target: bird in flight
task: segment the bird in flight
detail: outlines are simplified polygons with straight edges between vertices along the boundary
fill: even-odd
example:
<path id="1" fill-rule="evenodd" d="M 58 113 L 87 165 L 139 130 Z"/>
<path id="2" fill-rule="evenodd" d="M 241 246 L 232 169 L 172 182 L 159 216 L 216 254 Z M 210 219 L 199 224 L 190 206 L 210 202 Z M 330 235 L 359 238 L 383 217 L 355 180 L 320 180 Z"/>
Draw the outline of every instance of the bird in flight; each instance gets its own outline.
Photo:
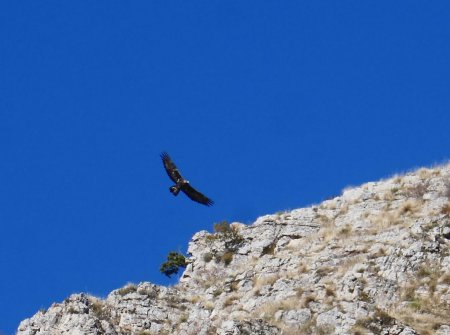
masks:
<path id="1" fill-rule="evenodd" d="M 164 167 L 169 177 L 176 184 L 169 188 L 170 192 L 176 197 L 181 190 L 183 192 L 192 200 L 207 206 L 212 206 L 214 203 L 214 201 L 210 199 L 195 189 L 190 185 L 189 181 L 183 178 L 180 173 L 178 169 L 171 159 L 169 155 L 165 151 L 160 155 L 163 162 Z"/>

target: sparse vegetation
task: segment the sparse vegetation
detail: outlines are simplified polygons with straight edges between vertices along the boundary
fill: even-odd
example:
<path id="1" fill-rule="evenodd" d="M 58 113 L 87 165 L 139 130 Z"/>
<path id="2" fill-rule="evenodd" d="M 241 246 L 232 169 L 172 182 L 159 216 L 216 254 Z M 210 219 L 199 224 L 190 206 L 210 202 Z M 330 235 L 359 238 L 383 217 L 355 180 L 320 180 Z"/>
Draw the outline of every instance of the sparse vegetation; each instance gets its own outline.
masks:
<path id="1" fill-rule="evenodd" d="M 234 301 L 240 298 L 240 296 L 236 294 L 233 294 L 229 296 L 225 299 L 224 303 L 224 307 L 226 307 L 231 305 L 235 302 Z"/>
<path id="2" fill-rule="evenodd" d="M 446 215 L 449 216 L 450 216 L 450 202 L 449 202 L 443 206 L 441 210 L 441 213 Z"/>
<path id="3" fill-rule="evenodd" d="M 227 266 L 232 262 L 234 253 L 230 251 L 226 251 L 221 255 L 220 260 Z"/>
<path id="4" fill-rule="evenodd" d="M 254 289 L 258 289 L 266 285 L 272 285 L 280 278 L 278 274 L 273 274 L 271 275 L 259 276 L 254 278 L 254 280 L 253 285 Z"/>
<path id="5" fill-rule="evenodd" d="M 357 329 L 360 333 L 364 330 L 369 330 L 374 333 L 379 334 L 384 327 L 391 325 L 395 323 L 395 318 L 391 317 L 388 313 L 378 308 L 376 308 L 372 315 L 372 316 L 364 318 L 359 319 L 356 321 L 354 329 Z"/>
<path id="6" fill-rule="evenodd" d="M 214 290 L 212 294 L 213 294 L 214 297 L 217 297 L 223 293 L 223 290 L 221 289 L 217 289 L 215 290 Z"/>
<path id="7" fill-rule="evenodd" d="M 372 300 L 369 294 L 363 290 L 361 290 L 359 294 L 359 299 L 362 301 L 367 302 L 371 302 Z"/>
<path id="8" fill-rule="evenodd" d="M 275 250 L 276 245 L 276 241 L 273 241 L 272 243 L 263 248 L 262 253 L 262 255 L 273 255 Z"/>
<path id="9" fill-rule="evenodd" d="M 318 326 L 316 328 L 316 334 L 319 335 L 326 335 L 333 334 L 335 329 L 336 328 L 332 325 L 328 324 L 324 325 Z"/>
<path id="10" fill-rule="evenodd" d="M 326 285 L 325 291 L 325 295 L 328 297 L 335 297 L 336 295 L 336 288 L 334 286 L 330 285 L 328 285 L 327 287 Z"/>
<path id="11" fill-rule="evenodd" d="M 428 266 L 424 264 L 425 265 L 421 265 L 417 272 L 417 276 L 420 278 L 429 277 L 431 274 L 432 273 Z"/>
<path id="12" fill-rule="evenodd" d="M 186 322 L 188 320 L 189 316 L 189 315 L 185 313 L 183 314 L 182 314 L 179 321 L 182 323 Z"/>
<path id="13" fill-rule="evenodd" d="M 432 335 L 442 325 L 450 325 L 450 271 L 444 267 L 450 255 L 447 238 L 450 215 L 450 201 L 442 197 L 443 187 L 442 180 L 434 177 L 430 182 L 426 179 L 437 175 L 435 170 L 424 170 L 421 174 L 422 180 L 415 172 L 384 183 L 369 183 L 338 198 L 313 207 L 265 217 L 252 227 L 241 232 L 241 226 L 223 221 L 215 224 L 213 233 L 199 235 L 189 261 L 183 255 L 171 252 L 160 270 L 165 274 L 174 274 L 191 260 L 196 262 L 180 284 L 164 289 L 144 284 L 129 284 L 116 293 L 126 297 L 114 296 L 112 300 L 89 300 L 89 310 L 71 300 L 66 302 L 69 313 L 88 313 L 117 326 L 121 320 L 110 308 L 114 300 L 138 300 L 140 305 L 148 304 L 161 305 L 161 314 L 169 316 L 155 321 L 158 334 L 181 333 L 214 333 L 227 320 L 240 322 L 261 319 L 269 325 L 278 327 L 280 333 L 285 335 L 346 333 L 358 335 L 379 334 L 401 331 L 408 325 L 422 335 Z M 125 332 L 148 335 L 148 331 L 139 332 L 127 324 L 123 318 Z M 208 318 L 209 325 L 205 326 L 204 317 Z"/>
<path id="14" fill-rule="evenodd" d="M 237 227 L 230 225 L 227 221 L 223 221 L 218 223 L 214 224 L 214 228 L 215 234 L 212 235 L 213 239 L 215 238 L 220 239 L 225 242 L 225 246 L 228 251 L 234 251 L 240 246 L 243 241 L 243 238 L 238 231 Z"/>
<path id="15" fill-rule="evenodd" d="M 418 310 L 420 310 L 422 305 L 421 300 L 417 298 L 413 299 L 413 300 L 409 302 L 408 306 L 413 309 Z"/>
<path id="16" fill-rule="evenodd" d="M 206 263 L 210 262 L 213 258 L 214 257 L 212 253 L 208 252 L 207 252 L 203 254 L 203 261 Z"/>
<path id="17" fill-rule="evenodd" d="M 350 236 L 350 235 L 352 231 L 352 227 L 348 224 L 344 225 L 346 226 L 340 228 L 338 232 L 338 235 L 341 237 L 346 237 Z"/>
<path id="18" fill-rule="evenodd" d="M 420 204 L 418 201 L 414 200 L 408 200 L 402 204 L 399 208 L 399 213 L 400 215 L 411 214 L 415 213 L 418 209 L 420 205 Z"/>
<path id="19" fill-rule="evenodd" d="M 304 297 L 302 301 L 301 306 L 305 307 L 309 307 L 309 304 L 316 301 L 316 296 L 313 294 L 309 294 Z"/>
<path id="20" fill-rule="evenodd" d="M 67 311 L 69 315 L 70 314 L 79 314 L 78 310 L 77 310 L 72 306 L 70 306 Z"/>
<path id="21" fill-rule="evenodd" d="M 298 297 L 302 297 L 304 293 L 304 289 L 301 287 L 299 287 L 295 289 L 296 295 Z"/>
<path id="22" fill-rule="evenodd" d="M 316 270 L 316 275 L 320 277 L 324 277 L 325 276 L 333 271 L 333 268 L 329 266 L 324 266 Z"/>
<path id="23" fill-rule="evenodd" d="M 203 306 L 206 310 L 210 310 L 210 311 L 214 309 L 214 303 L 210 301 L 205 301 L 203 305 Z"/>
<path id="24" fill-rule="evenodd" d="M 110 317 L 108 309 L 106 307 L 102 301 L 98 300 L 92 303 L 91 308 L 93 313 L 97 318 L 101 320 L 105 320 L 109 318 Z"/>
<path id="25" fill-rule="evenodd" d="M 439 283 L 445 284 L 446 285 L 450 285 L 450 272 L 447 272 L 443 274 L 439 279 Z"/>
<path id="26" fill-rule="evenodd" d="M 301 262 L 298 268 L 298 272 L 299 274 L 306 273 L 310 270 L 309 269 L 308 265 L 302 262 Z"/>
<path id="27" fill-rule="evenodd" d="M 443 196 L 447 197 L 450 201 L 450 179 L 447 179 L 444 183 L 444 187 Z"/>
<path id="28" fill-rule="evenodd" d="M 406 187 L 405 194 L 406 196 L 414 198 L 421 199 L 425 195 L 428 190 L 429 186 L 429 180 L 426 180 L 411 186 Z"/>
<path id="29" fill-rule="evenodd" d="M 119 289 L 118 292 L 119 295 L 124 296 L 130 293 L 136 292 L 137 288 L 138 287 L 134 284 L 130 284 L 132 283 L 128 284 L 124 287 Z"/>
<path id="30" fill-rule="evenodd" d="M 239 232 L 237 227 L 229 224 L 226 220 L 218 223 L 214 224 L 214 233 L 207 236 L 206 240 L 211 243 L 218 241 L 223 242 L 225 249 L 222 253 L 218 254 L 214 254 L 209 252 L 203 255 L 203 259 L 206 263 L 214 259 L 218 262 L 223 262 L 226 266 L 230 264 L 233 259 L 233 255 L 243 242 L 243 238 Z"/>

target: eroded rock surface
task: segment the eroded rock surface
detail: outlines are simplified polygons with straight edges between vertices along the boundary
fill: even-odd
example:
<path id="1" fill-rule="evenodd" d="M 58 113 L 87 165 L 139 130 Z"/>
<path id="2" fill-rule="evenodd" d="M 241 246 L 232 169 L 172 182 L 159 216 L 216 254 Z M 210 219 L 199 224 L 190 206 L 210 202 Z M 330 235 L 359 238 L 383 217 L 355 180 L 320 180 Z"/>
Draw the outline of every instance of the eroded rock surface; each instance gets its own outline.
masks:
<path id="1" fill-rule="evenodd" d="M 110 293 L 105 300 L 84 294 L 77 294 L 21 322 L 18 335 L 89 334 L 162 334 L 201 335 L 214 334 L 227 335 L 250 334 L 390 334 L 402 335 L 425 334 L 450 334 L 450 165 L 431 169 L 422 169 L 408 174 L 346 190 L 340 196 L 311 207 L 260 217 L 251 225 L 232 223 L 227 231 L 213 234 L 203 231 L 194 235 L 189 245 L 190 262 L 179 284 L 172 287 L 162 287 L 147 283 L 126 286 Z"/>

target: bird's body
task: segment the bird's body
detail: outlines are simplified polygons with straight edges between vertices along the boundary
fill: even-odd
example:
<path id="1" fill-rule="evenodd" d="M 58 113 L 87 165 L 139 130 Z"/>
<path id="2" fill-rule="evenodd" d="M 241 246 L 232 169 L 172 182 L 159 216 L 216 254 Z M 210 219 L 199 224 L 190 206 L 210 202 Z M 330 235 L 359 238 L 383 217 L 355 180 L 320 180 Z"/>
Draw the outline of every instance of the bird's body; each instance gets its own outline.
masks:
<path id="1" fill-rule="evenodd" d="M 178 169 L 171 159 L 169 155 L 164 151 L 161 155 L 164 167 L 169 177 L 176 184 L 169 188 L 170 192 L 175 196 L 181 191 L 187 195 L 191 200 L 198 202 L 207 206 L 210 206 L 214 204 L 214 201 L 213 201 L 196 190 L 190 185 L 189 181 L 183 178 L 178 170 Z"/>
<path id="2" fill-rule="evenodd" d="M 174 186 L 172 186 L 169 188 L 170 192 L 176 196 L 180 191 L 186 184 L 189 184 L 189 181 L 182 179 L 180 180 L 178 180 Z"/>

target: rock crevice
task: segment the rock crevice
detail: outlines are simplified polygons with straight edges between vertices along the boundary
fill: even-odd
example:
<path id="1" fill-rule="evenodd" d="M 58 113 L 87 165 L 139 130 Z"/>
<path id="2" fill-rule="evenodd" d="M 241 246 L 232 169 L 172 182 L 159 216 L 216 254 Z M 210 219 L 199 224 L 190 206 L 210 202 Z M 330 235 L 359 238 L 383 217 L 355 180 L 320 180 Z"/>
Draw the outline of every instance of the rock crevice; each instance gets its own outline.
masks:
<path id="1" fill-rule="evenodd" d="M 189 258 L 187 267 L 179 283 L 172 287 L 157 286 L 150 283 L 130 284 L 112 292 L 104 300 L 85 294 L 76 294 L 25 320 L 19 326 L 17 335 L 90 334 L 132 335 L 169 334 L 190 335 L 289 334 L 450 334 L 450 165 L 429 169 L 421 169 L 407 174 L 345 190 L 342 195 L 313 206 L 261 217 L 249 226 L 238 223 L 221 226 L 221 232 L 211 233 L 203 231 L 194 235 L 188 249 Z"/>

